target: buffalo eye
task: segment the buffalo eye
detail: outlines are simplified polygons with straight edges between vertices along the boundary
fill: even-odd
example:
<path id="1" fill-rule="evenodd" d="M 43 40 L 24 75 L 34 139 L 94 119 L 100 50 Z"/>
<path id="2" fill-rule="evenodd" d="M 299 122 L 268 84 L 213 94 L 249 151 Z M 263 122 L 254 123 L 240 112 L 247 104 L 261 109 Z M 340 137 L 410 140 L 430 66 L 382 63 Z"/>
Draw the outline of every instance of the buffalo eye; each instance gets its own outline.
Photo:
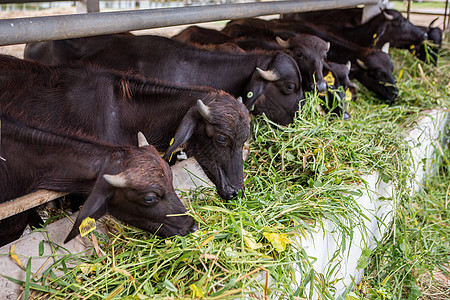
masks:
<path id="1" fill-rule="evenodd" d="M 301 58 L 302 57 L 302 53 L 300 52 L 296 52 L 295 55 L 297 58 Z"/>
<path id="2" fill-rule="evenodd" d="M 295 84 L 291 83 L 292 84 L 287 84 L 286 89 L 291 92 L 292 90 L 293 92 L 295 88 Z"/>
<path id="3" fill-rule="evenodd" d="M 227 143 L 227 139 L 224 135 L 220 135 L 220 134 L 216 136 L 216 142 L 222 145 L 228 144 Z"/>
<path id="4" fill-rule="evenodd" d="M 144 200 L 145 204 L 149 205 L 153 204 L 157 202 L 157 198 L 156 194 L 152 193 L 149 193 L 145 195 Z"/>

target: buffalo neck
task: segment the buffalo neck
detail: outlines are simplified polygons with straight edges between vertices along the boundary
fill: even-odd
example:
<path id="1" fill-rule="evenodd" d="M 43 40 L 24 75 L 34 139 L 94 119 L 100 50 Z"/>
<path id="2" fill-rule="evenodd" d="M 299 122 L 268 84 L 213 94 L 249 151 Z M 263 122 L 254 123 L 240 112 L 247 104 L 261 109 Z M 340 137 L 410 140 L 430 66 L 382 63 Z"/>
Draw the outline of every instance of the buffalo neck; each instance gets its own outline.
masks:
<path id="1" fill-rule="evenodd" d="M 0 186 L 1 201 L 9 200 L 39 188 L 68 192 L 88 193 L 95 181 L 104 163 L 112 157 L 121 157 L 125 148 L 117 147 L 96 141 L 84 136 L 67 136 L 56 134 L 30 126 L 3 116 L 1 116 L 2 136 L 0 154 L 6 161 L 0 161 L 0 175 L 2 179 Z"/>
<path id="2" fill-rule="evenodd" d="M 238 53 L 204 50 L 167 38 L 155 36 L 131 36 L 117 38 L 116 52 L 111 53 L 108 49 L 103 53 L 92 58 L 96 62 L 103 62 L 107 65 L 116 65 L 118 69 L 123 70 L 135 69 L 148 76 L 180 84 L 206 86 L 226 91 L 236 97 L 241 96 L 246 84 L 250 79 L 256 67 L 265 68 L 268 64 L 268 55 L 262 52 Z M 119 56 L 124 59 L 120 66 L 115 57 Z"/>
<path id="3" fill-rule="evenodd" d="M 335 62 L 343 64 L 347 63 L 348 60 L 354 61 L 361 56 L 365 49 L 342 38 L 311 25 L 300 21 L 293 22 L 289 20 L 283 20 L 273 23 L 277 30 L 291 30 L 297 33 L 309 34 L 314 35 L 328 42 L 330 42 L 331 46 L 328 55 L 328 59 Z"/>
<path id="4" fill-rule="evenodd" d="M 340 36 L 353 43 L 358 45 L 362 47 L 370 47 L 375 46 L 378 36 L 377 38 L 376 34 L 379 28 L 382 20 L 379 21 L 380 18 L 384 20 L 383 14 L 379 14 L 374 17 L 367 22 L 363 24 L 353 27 L 346 27 L 340 26 L 337 28 Z"/>

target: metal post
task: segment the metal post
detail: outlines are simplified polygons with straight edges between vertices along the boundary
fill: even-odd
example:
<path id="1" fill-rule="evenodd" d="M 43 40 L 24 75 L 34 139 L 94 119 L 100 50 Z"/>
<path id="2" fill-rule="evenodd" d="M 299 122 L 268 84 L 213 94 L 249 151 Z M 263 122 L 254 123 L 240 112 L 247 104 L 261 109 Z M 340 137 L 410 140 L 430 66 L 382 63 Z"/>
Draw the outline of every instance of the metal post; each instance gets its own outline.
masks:
<path id="1" fill-rule="evenodd" d="M 410 20 L 411 4 L 411 0 L 408 0 L 407 5 L 407 18 L 408 22 Z"/>
<path id="2" fill-rule="evenodd" d="M 362 11 L 361 23 L 363 24 L 370 20 L 372 18 L 380 13 L 380 9 L 382 9 L 386 8 L 387 2 L 388 1 L 383 0 L 379 0 L 378 3 L 365 5 Z"/>
<path id="3" fill-rule="evenodd" d="M 76 7 L 77 13 L 87 13 L 98 12 L 100 11 L 99 4 L 99 0 L 79 0 L 77 1 L 76 2 Z"/>
<path id="4" fill-rule="evenodd" d="M 446 0 L 445 10 L 444 12 L 444 16 L 443 31 L 445 32 L 449 25 L 447 22 L 448 15 L 450 12 L 448 12 L 448 6 L 449 0 Z"/>

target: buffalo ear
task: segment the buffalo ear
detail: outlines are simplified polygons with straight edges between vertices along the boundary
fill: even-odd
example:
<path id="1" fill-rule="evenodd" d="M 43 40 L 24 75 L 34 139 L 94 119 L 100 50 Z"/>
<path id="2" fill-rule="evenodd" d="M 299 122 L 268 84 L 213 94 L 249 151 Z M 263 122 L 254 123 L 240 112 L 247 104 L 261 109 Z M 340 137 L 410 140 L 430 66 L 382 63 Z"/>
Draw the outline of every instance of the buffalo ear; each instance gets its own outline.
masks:
<path id="1" fill-rule="evenodd" d="M 197 105 L 190 110 L 188 112 L 183 118 L 177 130 L 173 139 L 173 143 L 169 146 L 165 153 L 163 157 L 164 161 L 168 159 L 172 153 L 174 151 L 180 146 L 186 142 L 193 134 L 196 126 L 196 122 L 197 118 L 195 117 L 195 113 L 197 109 Z"/>
<path id="2" fill-rule="evenodd" d="M 106 204 L 107 200 L 111 197 L 111 187 L 103 177 L 104 176 L 98 176 L 97 180 L 89 196 L 82 207 L 72 228 L 65 240 L 64 243 L 66 243 L 76 237 L 79 233 L 79 227 L 83 220 L 84 220 L 88 217 L 92 217 L 96 220 L 105 214 L 107 209 Z"/>
<path id="3" fill-rule="evenodd" d="M 385 32 L 387 28 L 387 24 L 385 22 L 383 25 L 378 28 L 376 34 L 377 34 L 377 38 L 380 38 Z"/>
<path id="4" fill-rule="evenodd" d="M 256 101 L 261 95 L 264 91 L 264 87 L 265 83 L 260 77 L 258 73 L 255 68 L 255 70 L 250 81 L 246 87 L 245 87 L 243 98 L 243 102 L 249 111 L 252 111 Z"/>

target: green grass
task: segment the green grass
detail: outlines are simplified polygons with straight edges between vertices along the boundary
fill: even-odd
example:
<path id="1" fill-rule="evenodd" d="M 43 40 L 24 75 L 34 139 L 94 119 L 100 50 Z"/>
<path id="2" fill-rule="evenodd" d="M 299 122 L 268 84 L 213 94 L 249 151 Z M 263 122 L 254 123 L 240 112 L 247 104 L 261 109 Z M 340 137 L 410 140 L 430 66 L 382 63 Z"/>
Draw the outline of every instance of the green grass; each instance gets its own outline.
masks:
<path id="1" fill-rule="evenodd" d="M 354 200 L 364 187 L 363 175 L 378 171 L 384 181 L 392 181 L 398 188 L 397 198 L 398 204 L 392 229 L 373 252 L 366 272 L 362 282 L 352 294 L 357 298 L 390 299 L 417 298 L 425 282 L 424 277 L 448 262 L 449 246 L 449 152 L 439 174 L 427 180 L 426 190 L 411 198 L 406 184 L 413 175 L 409 173 L 408 148 L 402 136 L 423 110 L 438 106 L 450 108 L 449 90 L 450 74 L 448 50 L 444 52 L 438 68 L 421 63 L 404 51 L 396 50 L 392 55 L 395 62 L 395 75 L 399 80 L 401 98 L 394 106 L 387 106 L 362 87 L 357 101 L 348 105 L 353 118 L 347 122 L 328 115 L 323 116 L 315 109 L 321 100 L 309 94 L 307 103 L 292 125 L 284 127 L 273 124 L 264 117 L 257 117 L 253 122 L 250 158 L 245 163 L 246 187 L 245 196 L 229 201 L 221 200 L 213 189 L 202 189 L 183 195 L 188 201 L 188 212 L 198 221 L 200 229 L 190 236 L 163 239 L 111 219 L 105 221 L 109 234 L 96 234 L 101 251 L 99 255 L 55 255 L 53 265 L 38 278 L 28 283 L 25 288 L 42 292 L 42 298 L 69 299 L 120 299 L 169 299 L 190 297 L 216 299 L 226 299 L 267 295 L 270 299 L 301 297 L 310 298 L 307 285 L 313 285 L 322 299 L 334 299 L 332 276 L 336 271 L 331 264 L 328 273 L 320 274 L 312 269 L 313 257 L 309 257 L 294 236 L 309 236 L 315 226 L 322 227 L 325 220 L 330 220 L 344 233 L 338 244 L 344 252 L 352 241 L 355 227 L 364 231 L 363 222 L 367 217 Z M 303 275 L 295 279 L 295 267 Z M 270 280 L 266 286 L 266 275 Z"/>
<path id="2" fill-rule="evenodd" d="M 423 191 L 410 198 L 405 196 L 400 203 L 391 231 L 383 240 L 379 242 L 376 249 L 373 253 L 363 281 L 355 292 L 360 299 L 423 299 L 450 299 L 450 286 L 439 280 L 439 276 L 450 276 L 448 264 L 450 260 L 450 213 L 449 209 L 450 191 L 450 149 L 447 145 L 441 152 L 441 167 L 437 166 L 437 173 L 425 179 Z M 399 87 L 402 91 L 402 99 L 401 104 L 411 107 L 416 106 L 422 109 L 431 108 L 437 106 L 448 108 L 450 87 L 449 73 L 448 44 L 447 38 L 446 49 L 443 51 L 439 69 L 425 65 L 421 62 L 413 60 L 404 52 L 396 51 L 393 56 L 396 62 L 397 71 L 403 65 L 403 77 L 399 83 Z"/>
<path id="3" fill-rule="evenodd" d="M 450 191 L 450 165 L 448 161 L 450 157 L 450 152 L 448 148 L 444 155 L 447 161 L 443 163 L 437 174 L 425 180 L 425 189 L 411 199 L 402 202 L 398 209 L 393 232 L 382 241 L 378 245 L 372 256 L 366 275 L 358 291 L 363 298 L 374 299 L 416 299 L 421 296 L 425 299 L 450 299 L 450 286 L 441 283 L 432 277 L 442 271 L 445 276 L 450 277 L 450 270 L 448 266 L 450 259 L 450 213 L 449 209 Z"/>

